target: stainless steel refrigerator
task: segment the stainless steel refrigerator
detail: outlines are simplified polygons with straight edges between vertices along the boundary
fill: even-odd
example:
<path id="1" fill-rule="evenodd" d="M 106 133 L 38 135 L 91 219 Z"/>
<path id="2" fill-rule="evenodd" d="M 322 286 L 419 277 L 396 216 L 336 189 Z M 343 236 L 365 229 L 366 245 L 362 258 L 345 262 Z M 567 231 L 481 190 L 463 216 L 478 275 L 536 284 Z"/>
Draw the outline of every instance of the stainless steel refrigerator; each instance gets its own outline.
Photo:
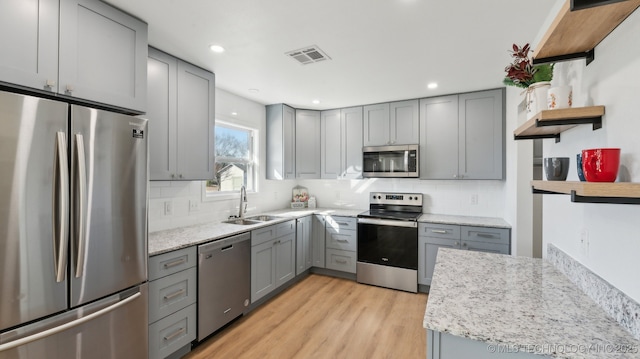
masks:
<path id="1" fill-rule="evenodd" d="M 147 202 L 147 120 L 46 99 L 0 91 L 0 359 L 147 358 Z"/>

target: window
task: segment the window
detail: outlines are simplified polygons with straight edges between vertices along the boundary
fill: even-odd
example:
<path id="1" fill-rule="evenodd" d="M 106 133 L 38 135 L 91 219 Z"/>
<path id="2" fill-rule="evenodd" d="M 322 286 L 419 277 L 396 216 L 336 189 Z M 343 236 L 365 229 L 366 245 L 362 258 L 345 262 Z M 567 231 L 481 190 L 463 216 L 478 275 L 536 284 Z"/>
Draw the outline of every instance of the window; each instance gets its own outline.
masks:
<path id="1" fill-rule="evenodd" d="M 214 195 L 222 192 L 239 191 L 243 184 L 248 191 L 255 191 L 255 174 L 254 145 L 255 130 L 216 120 L 215 129 L 215 179 L 206 182 L 206 195 Z"/>

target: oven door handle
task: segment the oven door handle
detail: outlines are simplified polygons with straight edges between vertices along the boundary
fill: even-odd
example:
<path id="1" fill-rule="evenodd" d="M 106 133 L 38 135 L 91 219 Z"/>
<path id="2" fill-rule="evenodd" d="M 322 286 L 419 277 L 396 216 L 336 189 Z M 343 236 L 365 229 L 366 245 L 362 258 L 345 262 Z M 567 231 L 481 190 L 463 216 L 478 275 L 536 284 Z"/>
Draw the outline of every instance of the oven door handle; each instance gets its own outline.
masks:
<path id="1" fill-rule="evenodd" d="M 393 226 L 402 227 L 417 228 L 418 224 L 414 221 L 401 221 L 381 219 L 367 218 L 358 218 L 358 223 L 367 224 L 379 225 L 386 226 Z"/>

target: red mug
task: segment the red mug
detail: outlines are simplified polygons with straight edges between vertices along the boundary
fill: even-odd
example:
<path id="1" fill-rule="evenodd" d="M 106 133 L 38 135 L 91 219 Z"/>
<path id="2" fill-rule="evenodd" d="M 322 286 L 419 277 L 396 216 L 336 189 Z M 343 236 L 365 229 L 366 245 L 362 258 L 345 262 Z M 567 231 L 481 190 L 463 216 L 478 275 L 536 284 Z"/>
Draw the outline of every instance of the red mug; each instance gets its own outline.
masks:
<path id="1" fill-rule="evenodd" d="M 616 180 L 619 168 L 620 158 L 620 148 L 598 148 L 596 149 L 590 149 L 582 150 L 582 163 L 584 175 L 587 182 L 613 182 Z"/>

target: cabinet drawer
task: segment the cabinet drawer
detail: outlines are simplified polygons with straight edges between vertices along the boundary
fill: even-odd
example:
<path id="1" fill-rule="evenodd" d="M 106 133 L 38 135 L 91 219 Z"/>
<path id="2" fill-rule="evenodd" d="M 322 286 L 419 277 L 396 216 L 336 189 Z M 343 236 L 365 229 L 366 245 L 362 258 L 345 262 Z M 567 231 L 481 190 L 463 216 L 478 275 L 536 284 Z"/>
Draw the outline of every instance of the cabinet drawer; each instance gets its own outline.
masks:
<path id="1" fill-rule="evenodd" d="M 425 236 L 441 238 L 450 239 L 460 239 L 460 226 L 458 225 L 441 224 L 431 223 L 419 223 L 419 236 Z"/>
<path id="2" fill-rule="evenodd" d="M 340 250 L 357 251 L 357 236 L 356 231 L 344 230 L 338 232 L 332 229 L 327 231 L 326 242 L 326 248 L 331 248 Z"/>
<path id="3" fill-rule="evenodd" d="M 193 267 L 197 266 L 197 251 L 196 246 L 190 247 L 175 251 L 170 252 L 155 256 L 149 258 L 148 267 L 149 265 L 149 280 L 151 281 Z"/>
<path id="4" fill-rule="evenodd" d="M 276 233 L 276 229 L 277 225 L 273 225 L 251 231 L 251 245 L 253 246 L 261 244 L 269 241 L 277 237 Z"/>
<path id="5" fill-rule="evenodd" d="M 196 339 L 196 303 L 162 319 L 149 326 L 149 359 L 159 359 L 164 358 Z"/>
<path id="6" fill-rule="evenodd" d="M 326 249 L 326 268 L 329 269 L 351 273 L 356 273 L 356 252 L 340 250 L 330 249 Z"/>
<path id="7" fill-rule="evenodd" d="M 352 217 L 332 216 L 326 216 L 326 226 L 337 231 L 348 230 L 357 231 L 357 219 Z"/>
<path id="8" fill-rule="evenodd" d="M 281 237 L 285 235 L 287 235 L 291 233 L 295 233 L 296 229 L 296 222 L 295 220 L 291 220 L 286 222 L 280 223 L 276 225 L 276 237 Z"/>
<path id="9" fill-rule="evenodd" d="M 466 241 L 462 240 L 462 249 L 481 252 L 485 252 L 503 254 L 510 254 L 510 246 L 507 244 L 503 244 L 487 242 L 479 241 Z"/>
<path id="10" fill-rule="evenodd" d="M 498 244 L 509 245 L 509 239 L 510 230 L 503 228 L 479 227 L 461 226 L 461 239 L 464 241 L 478 241 Z"/>
<path id="11" fill-rule="evenodd" d="M 149 323 L 152 323 L 187 306 L 196 302 L 197 297 L 196 293 L 197 279 L 196 268 L 190 268 L 190 269 L 167 276 L 149 283 Z"/>

